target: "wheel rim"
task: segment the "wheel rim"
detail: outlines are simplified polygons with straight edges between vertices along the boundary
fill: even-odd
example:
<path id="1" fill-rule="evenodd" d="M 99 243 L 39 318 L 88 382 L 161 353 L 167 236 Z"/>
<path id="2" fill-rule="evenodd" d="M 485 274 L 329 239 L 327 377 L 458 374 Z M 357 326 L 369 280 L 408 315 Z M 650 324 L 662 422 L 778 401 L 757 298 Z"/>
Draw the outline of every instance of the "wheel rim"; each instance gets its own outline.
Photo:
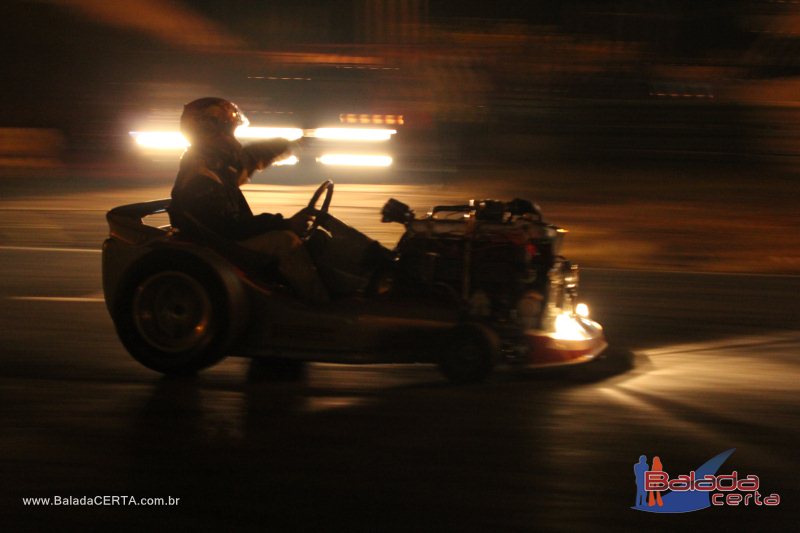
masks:
<path id="1" fill-rule="evenodd" d="M 147 279 L 137 287 L 133 303 L 133 314 L 138 332 L 147 343 L 161 351 L 173 353 L 182 352 L 205 345 L 211 336 L 212 305 L 206 289 L 194 278 L 182 272 L 170 271 L 156 274 Z"/>

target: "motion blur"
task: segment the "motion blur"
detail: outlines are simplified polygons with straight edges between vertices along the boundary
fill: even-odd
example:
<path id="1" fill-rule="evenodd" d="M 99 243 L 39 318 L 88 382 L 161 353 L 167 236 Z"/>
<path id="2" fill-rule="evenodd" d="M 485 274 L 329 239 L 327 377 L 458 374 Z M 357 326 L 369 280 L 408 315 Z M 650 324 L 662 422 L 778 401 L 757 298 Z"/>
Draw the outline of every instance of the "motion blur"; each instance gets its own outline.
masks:
<path id="1" fill-rule="evenodd" d="M 604 252 L 590 246 L 574 250 L 578 259 L 608 266 L 691 268 L 702 270 L 800 272 L 800 245 L 793 208 L 798 196 L 793 170 L 800 150 L 797 32 L 800 10 L 794 3 L 765 1 L 661 2 L 548 1 L 491 3 L 413 0 L 344 0 L 262 4 L 243 1 L 162 3 L 140 0 L 111 8 L 80 0 L 55 0 L 51 2 L 14 2 L 5 8 L 4 48 L 18 52 L 4 55 L 4 97 L 15 104 L 0 109 L 0 171 L 8 180 L 33 173 L 60 177 L 61 182 L 81 182 L 89 174 L 123 186 L 168 179 L 186 142 L 176 131 L 182 105 L 199 95 L 223 95 L 247 109 L 251 124 L 238 133 L 243 140 L 279 136 L 302 141 L 303 150 L 270 175 L 270 181 L 311 184 L 319 181 L 456 183 L 486 180 L 513 190 L 525 187 L 557 209 L 560 201 L 584 206 L 580 213 L 556 213 L 571 228 L 603 232 L 609 243 Z"/>
<path id="2" fill-rule="evenodd" d="M 0 390 L 0 479 L 0 522 L 12 530 L 136 528 L 224 529 L 398 531 L 607 531 L 652 529 L 659 516 L 630 511 L 637 489 L 631 466 L 639 456 L 662 457 L 669 472 L 686 472 L 721 450 L 737 449 L 725 467 L 754 474 L 783 500 L 778 507 L 713 508 L 686 517 L 699 529 L 766 531 L 796 528 L 799 415 L 797 389 L 800 302 L 800 185 L 800 3 L 788 0 L 492 0 L 307 0 L 256 2 L 244 0 L 9 0 L 0 7 L 0 92 Z M 531 199 L 568 232 L 562 253 L 581 266 L 580 306 L 552 317 L 556 341 L 581 342 L 588 317 L 603 325 L 609 348 L 586 373 L 538 370 L 516 375 L 500 367 L 484 384 L 454 387 L 425 365 L 348 366 L 315 362 L 296 372 L 232 357 L 190 379 L 166 379 L 128 358 L 104 307 L 100 246 L 109 233 L 104 214 L 113 207 L 167 198 L 188 140 L 179 133 L 183 104 L 210 95 L 234 101 L 248 116 L 235 135 L 242 144 L 280 137 L 291 142 L 294 154 L 256 175 L 242 190 L 253 210 L 291 215 L 307 204 L 315 185 L 329 178 L 337 183 L 331 214 L 392 249 L 405 230 L 400 224 L 381 224 L 381 205 L 398 197 L 422 217 L 434 205 L 468 205 L 469 199 Z M 126 507 L 50 509 L 23 505 L 23 498 L 56 496 L 66 501 L 179 498 L 180 506 L 155 510 Z M 316 323 L 310 320 L 282 334 L 311 339 Z M 266 312 L 257 318 L 267 334 L 275 328 Z M 161 212 L 147 222 L 163 229 L 169 220 Z M 563 271 L 567 285 L 578 273 Z"/>

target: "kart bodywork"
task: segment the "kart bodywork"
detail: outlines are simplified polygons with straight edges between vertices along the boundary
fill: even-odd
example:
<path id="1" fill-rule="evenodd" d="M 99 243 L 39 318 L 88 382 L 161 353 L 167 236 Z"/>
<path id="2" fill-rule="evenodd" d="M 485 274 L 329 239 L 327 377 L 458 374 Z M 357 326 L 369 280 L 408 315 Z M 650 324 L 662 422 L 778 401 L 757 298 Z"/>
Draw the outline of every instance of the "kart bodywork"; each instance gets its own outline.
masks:
<path id="1" fill-rule="evenodd" d="M 111 236 L 103 244 L 103 280 L 106 303 L 121 341 L 133 357 L 149 368 L 168 374 L 190 373 L 211 365 L 228 355 L 262 358 L 272 361 L 306 361 L 348 363 L 435 363 L 454 382 L 481 381 L 498 362 L 527 368 L 582 363 L 592 360 L 607 347 L 601 326 L 585 317 L 576 302 L 579 270 L 559 255 L 563 231 L 542 221 L 538 209 L 529 202 L 474 201 L 462 206 L 439 206 L 420 219 L 406 205 L 391 199 L 383 209 L 383 221 L 403 223 L 406 232 L 392 251 L 328 213 L 334 185 L 327 181 L 320 186 L 306 210 L 314 219 L 304 239 L 333 301 L 320 304 L 303 301 L 292 292 L 278 274 L 275 261 L 225 241 L 201 226 L 182 231 L 170 226 L 154 227 L 143 222 L 148 216 L 169 211 L 169 199 L 120 206 L 107 213 Z M 322 208 L 315 207 L 324 193 Z"/>

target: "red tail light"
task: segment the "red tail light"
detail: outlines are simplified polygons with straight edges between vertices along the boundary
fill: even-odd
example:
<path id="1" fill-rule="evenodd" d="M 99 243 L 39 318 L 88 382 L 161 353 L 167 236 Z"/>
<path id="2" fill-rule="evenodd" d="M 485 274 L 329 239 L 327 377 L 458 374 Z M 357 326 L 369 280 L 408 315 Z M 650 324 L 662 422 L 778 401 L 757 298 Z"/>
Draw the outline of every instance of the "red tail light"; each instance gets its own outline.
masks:
<path id="1" fill-rule="evenodd" d="M 525 244 L 525 249 L 526 255 L 528 260 L 531 260 L 537 256 L 539 252 L 537 246 L 533 243 L 529 242 Z"/>

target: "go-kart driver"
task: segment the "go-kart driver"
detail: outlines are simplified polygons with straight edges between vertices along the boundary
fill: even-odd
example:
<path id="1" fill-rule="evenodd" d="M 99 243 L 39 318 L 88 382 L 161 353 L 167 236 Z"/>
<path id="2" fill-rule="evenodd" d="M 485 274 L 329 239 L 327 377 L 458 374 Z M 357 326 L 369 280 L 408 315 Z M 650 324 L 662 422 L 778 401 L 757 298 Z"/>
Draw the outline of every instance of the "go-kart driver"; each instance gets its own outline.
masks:
<path id="1" fill-rule="evenodd" d="M 190 102 L 184 108 L 180 123 L 181 130 L 192 146 L 184 153 L 171 195 L 170 216 L 172 224 L 179 229 L 192 227 L 185 213 L 223 238 L 233 241 L 246 248 L 278 259 L 278 269 L 300 297 L 315 302 L 328 301 L 328 294 L 319 277 L 307 250 L 298 236 L 307 226 L 308 216 L 301 212 L 289 219 L 285 219 L 279 214 L 264 214 L 254 215 L 240 189 L 251 177 L 254 172 L 263 169 L 289 153 L 289 142 L 281 138 L 253 143 L 243 147 L 234 136 L 235 129 L 247 120 L 235 104 L 221 98 L 207 97 Z"/>

